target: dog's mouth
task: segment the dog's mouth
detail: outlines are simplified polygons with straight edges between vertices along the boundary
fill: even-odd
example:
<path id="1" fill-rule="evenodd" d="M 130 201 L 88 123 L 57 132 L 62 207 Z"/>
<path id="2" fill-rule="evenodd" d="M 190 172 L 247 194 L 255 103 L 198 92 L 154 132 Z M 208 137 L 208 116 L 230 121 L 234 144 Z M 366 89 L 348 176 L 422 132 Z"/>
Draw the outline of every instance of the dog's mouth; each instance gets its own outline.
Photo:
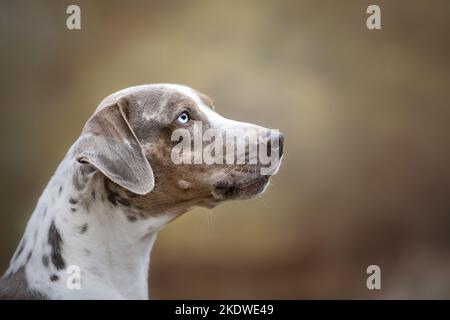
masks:
<path id="1" fill-rule="evenodd" d="M 253 197 L 263 192 L 268 184 L 270 177 L 269 175 L 259 175 L 248 179 L 241 179 L 220 181 L 214 185 L 212 193 L 213 197 L 217 200 L 248 199 Z"/>

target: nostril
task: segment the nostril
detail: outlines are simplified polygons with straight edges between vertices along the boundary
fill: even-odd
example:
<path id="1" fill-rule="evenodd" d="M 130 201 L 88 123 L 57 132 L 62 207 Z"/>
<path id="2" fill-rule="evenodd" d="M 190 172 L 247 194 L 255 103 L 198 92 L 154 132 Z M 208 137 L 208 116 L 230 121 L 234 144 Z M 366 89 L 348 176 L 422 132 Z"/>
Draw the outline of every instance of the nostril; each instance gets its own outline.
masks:
<path id="1" fill-rule="evenodd" d="M 283 154 L 283 147 L 284 141 L 284 137 L 280 132 L 279 137 L 279 155 L 280 159 Z"/>

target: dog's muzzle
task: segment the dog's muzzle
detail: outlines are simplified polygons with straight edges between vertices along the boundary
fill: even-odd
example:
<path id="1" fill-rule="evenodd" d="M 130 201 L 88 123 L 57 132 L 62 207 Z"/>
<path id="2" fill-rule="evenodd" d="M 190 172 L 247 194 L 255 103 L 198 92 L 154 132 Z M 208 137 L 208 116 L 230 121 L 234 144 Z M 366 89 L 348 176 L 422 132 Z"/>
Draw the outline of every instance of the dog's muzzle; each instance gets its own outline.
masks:
<path id="1" fill-rule="evenodd" d="M 271 157 L 273 162 L 268 165 L 259 163 L 257 164 L 249 164 L 235 165 L 233 173 L 229 174 L 226 178 L 214 184 L 212 194 L 217 200 L 246 199 L 250 198 L 264 192 L 269 182 L 271 176 L 275 175 L 280 167 L 284 149 L 284 136 L 277 131 L 271 131 L 270 136 L 266 144 L 267 146 L 268 156 Z M 271 142 L 276 141 L 276 143 Z"/>

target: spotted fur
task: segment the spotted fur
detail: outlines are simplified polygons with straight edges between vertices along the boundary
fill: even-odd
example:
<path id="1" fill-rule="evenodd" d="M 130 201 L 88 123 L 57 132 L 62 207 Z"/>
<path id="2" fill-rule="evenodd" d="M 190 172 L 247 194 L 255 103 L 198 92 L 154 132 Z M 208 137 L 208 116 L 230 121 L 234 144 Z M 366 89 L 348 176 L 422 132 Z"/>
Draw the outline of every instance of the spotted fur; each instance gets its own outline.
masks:
<path id="1" fill-rule="evenodd" d="M 24 234 L 6 272 L 0 281 L 0 298 L 7 299 L 148 299 L 147 276 L 151 249 L 155 241 L 157 233 L 163 226 L 196 205 L 212 207 L 228 199 L 239 197 L 246 198 L 262 191 L 268 181 L 259 179 L 251 170 L 236 170 L 223 177 L 224 165 L 201 166 L 175 165 L 170 160 L 170 151 L 173 144 L 169 136 L 176 127 L 174 120 L 182 110 L 188 110 L 207 127 L 247 127 L 252 125 L 225 119 L 213 111 L 213 102 L 206 96 L 186 86 L 164 84 L 133 87 L 115 93 L 103 100 L 93 115 L 87 122 L 79 138 L 71 147 L 43 192 L 28 223 Z M 73 265 L 81 270 L 81 289 L 69 289 L 74 280 L 68 272 Z M 254 187 L 247 187 L 256 180 Z"/>

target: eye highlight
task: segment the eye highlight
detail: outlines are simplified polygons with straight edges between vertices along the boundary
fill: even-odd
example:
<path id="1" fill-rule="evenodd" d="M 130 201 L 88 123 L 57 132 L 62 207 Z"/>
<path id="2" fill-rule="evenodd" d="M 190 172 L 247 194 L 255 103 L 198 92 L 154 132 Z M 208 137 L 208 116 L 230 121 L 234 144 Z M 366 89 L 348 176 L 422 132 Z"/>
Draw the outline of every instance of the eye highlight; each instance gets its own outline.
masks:
<path id="1" fill-rule="evenodd" d="M 184 112 L 182 113 L 181 113 L 178 117 L 176 121 L 181 124 L 185 124 L 189 122 L 190 118 L 188 114 L 186 113 L 188 112 Z"/>

